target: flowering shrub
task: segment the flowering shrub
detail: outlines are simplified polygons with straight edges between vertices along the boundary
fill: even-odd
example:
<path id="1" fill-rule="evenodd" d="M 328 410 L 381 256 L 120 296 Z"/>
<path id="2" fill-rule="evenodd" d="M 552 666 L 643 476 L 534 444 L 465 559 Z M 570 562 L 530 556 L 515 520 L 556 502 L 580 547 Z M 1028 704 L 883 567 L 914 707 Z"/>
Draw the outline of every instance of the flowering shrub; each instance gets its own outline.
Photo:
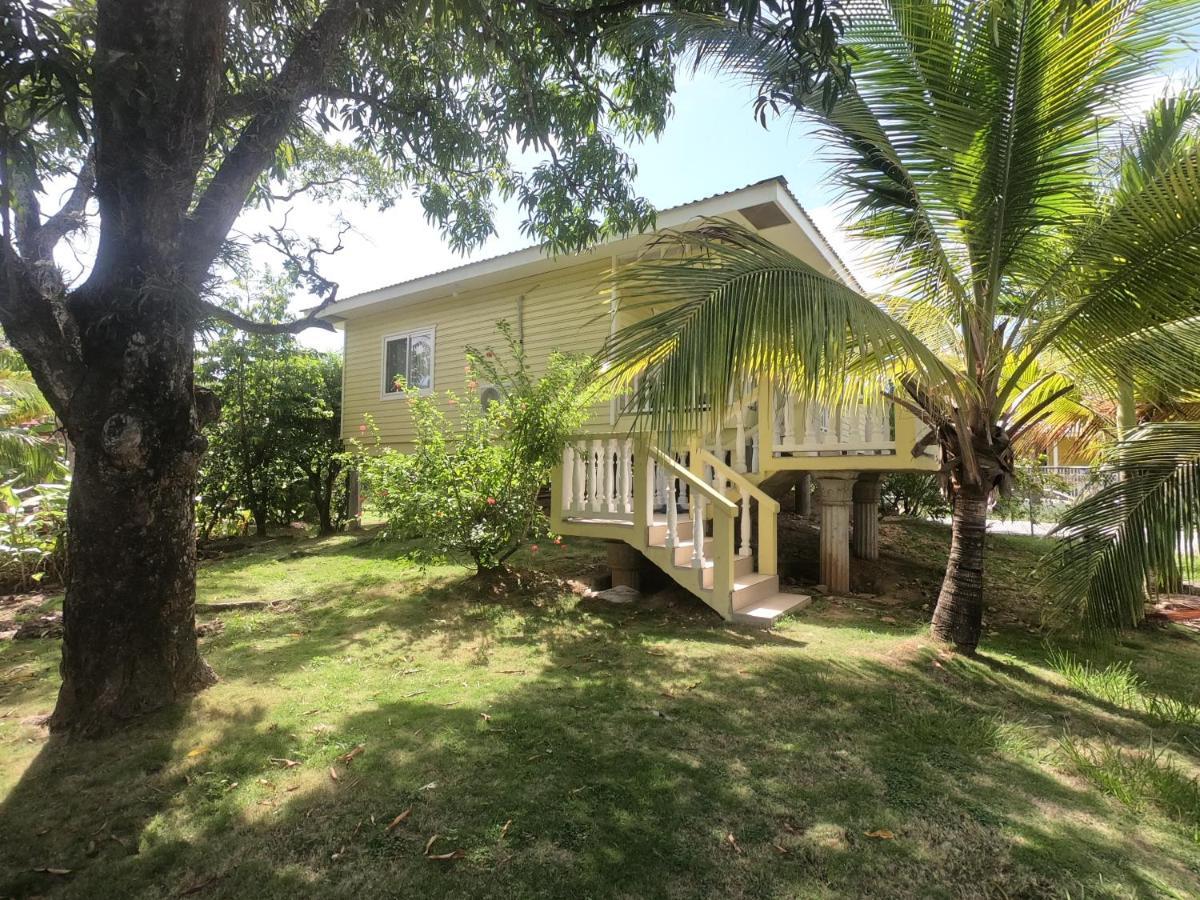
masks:
<path id="1" fill-rule="evenodd" d="M 595 396 L 591 383 L 592 363 L 585 357 L 552 352 L 543 375 L 532 376 L 523 350 L 506 321 L 497 325 L 507 344 L 507 364 L 491 349 L 467 349 L 466 385 L 471 395 L 406 393 L 415 428 L 415 447 L 410 454 L 377 445 L 372 452 L 356 449 L 365 500 L 386 517 L 391 535 L 416 540 L 419 551 L 432 559 L 461 554 L 471 558 L 479 573 L 494 572 L 522 545 L 548 535 L 548 521 L 537 499 L 571 434 L 578 431 Z M 479 384 L 487 384 L 492 399 L 486 405 L 479 400 Z"/>

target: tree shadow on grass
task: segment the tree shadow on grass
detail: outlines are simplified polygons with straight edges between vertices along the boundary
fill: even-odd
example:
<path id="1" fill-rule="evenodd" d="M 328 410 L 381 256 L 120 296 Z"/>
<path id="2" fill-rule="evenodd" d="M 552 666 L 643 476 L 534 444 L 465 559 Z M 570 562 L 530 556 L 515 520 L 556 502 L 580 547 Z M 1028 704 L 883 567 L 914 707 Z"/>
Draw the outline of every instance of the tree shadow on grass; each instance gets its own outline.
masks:
<path id="1" fill-rule="evenodd" d="M 267 646 L 232 666 L 245 650 L 240 638 L 221 648 L 233 685 L 100 744 L 47 745 L 0 808 L 2 894 L 84 897 L 482 897 L 875 896 L 880 897 L 1037 896 L 1098 890 L 1102 880 L 1144 897 L 1160 893 L 1150 861 L 1185 885 L 1190 875 L 1168 861 L 1187 841 L 1147 850 L 1138 831 L 1096 826 L 1114 818 L 1110 802 L 1038 763 L 1001 711 L 1021 709 L 1031 731 L 1078 711 L 1079 704 L 971 660 L 935 668 L 931 650 L 893 659 L 817 657 L 785 634 L 774 638 L 615 613 L 593 614 L 568 607 L 492 609 L 450 597 L 421 603 L 422 617 L 382 600 L 314 627 L 288 652 Z M 284 708 L 310 698 L 257 702 L 251 683 L 265 672 L 335 657 L 353 647 L 435 669 L 441 658 L 490 641 L 487 656 L 416 692 L 403 676 L 380 683 L 373 697 L 308 718 Z M 71 869 L 65 876 L 34 872 L 39 866 Z M 517 650 L 526 652 L 522 669 L 508 669 Z M 460 849 L 462 860 L 427 858 Z M 363 746 L 351 763 L 338 759 Z M 221 697 L 241 702 L 222 710 Z"/>

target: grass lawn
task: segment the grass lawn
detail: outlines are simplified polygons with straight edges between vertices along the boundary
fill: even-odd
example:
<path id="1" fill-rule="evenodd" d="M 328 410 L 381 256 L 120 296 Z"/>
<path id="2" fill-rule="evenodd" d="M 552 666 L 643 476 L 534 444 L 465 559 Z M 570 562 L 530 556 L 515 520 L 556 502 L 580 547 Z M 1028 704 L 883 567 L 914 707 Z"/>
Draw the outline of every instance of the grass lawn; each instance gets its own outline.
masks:
<path id="1" fill-rule="evenodd" d="M 581 541 L 517 561 L 539 573 L 502 599 L 483 598 L 461 567 L 418 570 L 393 546 L 349 537 L 269 545 L 203 566 L 200 599 L 280 599 L 275 609 L 221 614 L 223 628 L 201 641 L 222 681 L 187 705 L 106 741 L 74 745 L 52 740 L 28 718 L 52 709 L 59 643 L 34 639 L 0 643 L 0 895 L 95 898 L 522 897 L 1186 897 L 1200 895 L 1200 797 L 1194 779 L 1200 759 L 1200 646 L 1193 633 L 1152 628 L 1098 652 L 1052 644 L 1035 627 L 1036 593 L 1028 569 L 1040 545 L 1029 538 L 995 537 L 990 592 L 1009 611 L 990 620 L 985 654 L 975 661 L 943 655 L 924 639 L 926 611 L 949 535 L 942 526 L 889 525 L 877 576 L 889 597 L 824 599 L 769 633 L 730 628 L 684 597 L 668 598 L 643 609 L 596 609 L 570 592 L 561 578 L 594 576 L 604 548 Z"/>

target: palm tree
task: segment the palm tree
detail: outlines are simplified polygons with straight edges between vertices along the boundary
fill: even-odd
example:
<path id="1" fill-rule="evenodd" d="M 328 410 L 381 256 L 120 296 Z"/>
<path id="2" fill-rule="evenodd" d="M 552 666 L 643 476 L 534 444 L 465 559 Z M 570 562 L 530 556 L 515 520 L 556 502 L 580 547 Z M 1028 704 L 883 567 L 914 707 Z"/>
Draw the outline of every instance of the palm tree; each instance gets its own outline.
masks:
<path id="1" fill-rule="evenodd" d="M 1095 636 L 1109 635 L 1119 629 L 1135 626 L 1144 619 L 1146 594 L 1157 592 L 1165 572 L 1176 577 L 1195 573 L 1200 544 L 1200 421 L 1155 422 L 1141 427 L 1107 449 L 1103 459 L 1115 476 L 1104 488 L 1074 505 L 1064 514 L 1055 531 L 1060 538 L 1040 565 L 1053 592 L 1052 612 L 1062 621 L 1080 625 Z"/>
<path id="2" fill-rule="evenodd" d="M 1052 359 L 1069 361 L 1069 373 L 1092 382 L 1165 383 L 1200 360 L 1198 330 L 1187 323 L 1200 309 L 1200 150 L 1191 131 L 1200 101 L 1193 90 L 1160 100 L 1137 127 L 1127 125 L 1120 106 L 1139 94 L 1200 10 L 1195 0 L 1099 0 L 1086 4 L 1020 0 L 990 2 L 959 0 L 852 0 L 843 5 L 848 24 L 843 39 L 854 60 L 853 79 L 830 103 L 813 103 L 790 75 L 797 51 L 766 28 L 741 29 L 698 16 L 662 15 L 655 25 L 690 43 L 699 58 L 750 79 L 760 87 L 760 107 L 785 105 L 819 127 L 849 205 L 848 229 L 873 247 L 874 261 L 892 274 L 888 293 L 868 299 L 732 222 L 711 222 L 661 238 L 668 252 L 642 260 L 617 275 L 621 295 L 661 309 L 615 334 L 605 352 L 613 377 L 627 381 L 639 374 L 637 403 L 659 431 L 701 429 L 706 415 L 724 415 L 746 378 L 767 376 L 791 393 L 829 402 L 854 401 L 868 384 L 888 384 L 887 398 L 925 419 L 940 446 L 953 503 L 952 544 L 931 627 L 934 637 L 972 653 L 982 632 L 985 517 L 989 498 L 1012 477 L 1015 444 L 1076 387 Z"/>

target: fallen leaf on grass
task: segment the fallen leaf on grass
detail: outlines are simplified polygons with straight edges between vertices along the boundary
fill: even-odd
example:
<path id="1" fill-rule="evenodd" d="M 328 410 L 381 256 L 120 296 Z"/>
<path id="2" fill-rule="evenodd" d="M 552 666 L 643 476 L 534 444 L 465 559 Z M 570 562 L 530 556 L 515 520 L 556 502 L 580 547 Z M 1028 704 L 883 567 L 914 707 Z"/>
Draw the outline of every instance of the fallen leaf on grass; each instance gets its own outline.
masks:
<path id="1" fill-rule="evenodd" d="M 70 874 L 72 870 L 67 868 L 47 867 L 34 868 L 33 872 L 58 876 L 64 876 Z"/>
<path id="2" fill-rule="evenodd" d="M 301 765 L 300 761 L 284 758 L 271 758 L 269 761 L 288 769 L 296 767 Z"/>
<path id="3" fill-rule="evenodd" d="M 480 714 L 481 718 L 486 722 L 490 722 L 492 717 L 488 713 L 484 712 Z"/>
<path id="4" fill-rule="evenodd" d="M 187 758 L 195 758 L 208 752 L 210 748 L 206 746 L 201 746 L 193 749 L 186 754 Z"/>
<path id="5" fill-rule="evenodd" d="M 221 880 L 224 876 L 217 875 L 193 883 L 179 892 L 178 896 L 188 896 L 199 892 Z"/>
<path id="6" fill-rule="evenodd" d="M 773 843 L 772 846 L 775 851 L 781 855 L 790 855 L 791 851 L 781 845 L 777 843 Z"/>
<path id="7" fill-rule="evenodd" d="M 732 848 L 736 854 L 741 855 L 743 851 L 732 832 L 726 834 L 725 840 Z"/>
<path id="8" fill-rule="evenodd" d="M 424 791 L 436 789 L 438 786 L 438 782 L 432 781 L 422 786 L 419 790 Z"/>
<path id="9" fill-rule="evenodd" d="M 460 848 L 445 853 L 435 854 L 430 853 L 431 848 L 440 835 L 434 834 L 428 840 L 424 850 L 424 856 L 428 859 L 434 861 L 449 861 L 461 859 L 466 856 L 466 851 Z"/>
<path id="10" fill-rule="evenodd" d="M 335 768 L 331 766 L 329 769 L 329 774 L 332 781 L 336 782 L 339 780 L 339 776 Z"/>
<path id="11" fill-rule="evenodd" d="M 350 764 L 351 762 L 365 751 L 365 745 L 360 744 L 352 750 L 338 758 L 338 760 L 346 764 Z"/>
<path id="12" fill-rule="evenodd" d="M 396 816 L 386 827 L 384 831 L 391 832 L 410 817 L 412 811 L 412 807 L 409 807 Z"/>
<path id="13" fill-rule="evenodd" d="M 893 832 L 887 829 L 877 829 L 872 831 L 864 832 L 865 836 L 883 840 L 891 840 L 895 838 L 895 836 Z"/>
<path id="14" fill-rule="evenodd" d="M 512 823 L 512 819 L 508 819 L 502 827 L 501 831 L 499 835 L 499 839 L 502 840 L 506 835 Z"/>

